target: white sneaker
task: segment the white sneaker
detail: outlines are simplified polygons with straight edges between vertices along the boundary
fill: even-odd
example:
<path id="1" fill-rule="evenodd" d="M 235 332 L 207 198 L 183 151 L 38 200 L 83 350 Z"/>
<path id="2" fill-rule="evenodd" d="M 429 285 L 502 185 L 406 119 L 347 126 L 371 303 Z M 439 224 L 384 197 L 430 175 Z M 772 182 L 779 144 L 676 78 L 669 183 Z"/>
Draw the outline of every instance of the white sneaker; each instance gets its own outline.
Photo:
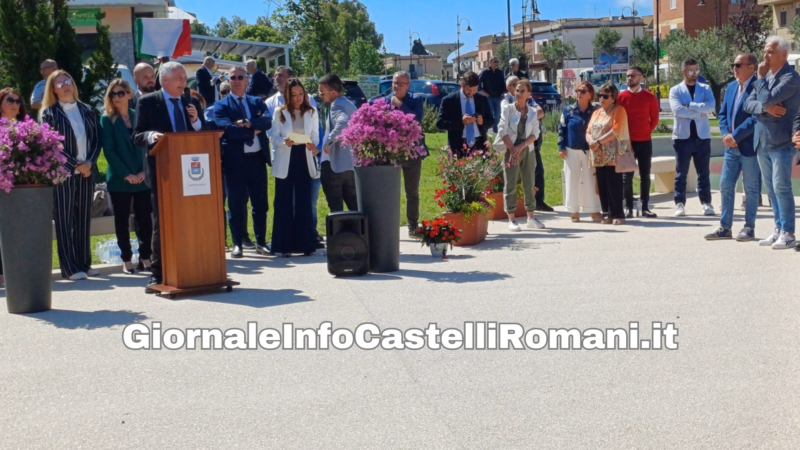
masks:
<path id="1" fill-rule="evenodd" d="M 714 216 L 715 212 L 713 206 L 709 203 L 707 203 L 702 205 L 704 215 L 707 216 Z"/>
<path id="2" fill-rule="evenodd" d="M 785 249 L 794 248 L 794 246 L 796 239 L 788 233 L 784 231 L 780 236 L 772 245 L 772 249 Z"/>
<path id="3" fill-rule="evenodd" d="M 544 229 L 545 225 L 537 219 L 536 218 L 532 218 L 528 220 L 526 227 L 529 229 Z"/>
<path id="4" fill-rule="evenodd" d="M 69 277 L 69 280 L 75 281 L 87 279 L 87 274 L 84 272 L 78 272 Z"/>
<path id="5" fill-rule="evenodd" d="M 760 241 L 759 240 L 759 245 L 762 246 L 770 246 L 778 240 L 778 239 L 781 235 L 781 231 L 779 229 L 775 229 L 770 236 Z"/>
<path id="6" fill-rule="evenodd" d="M 520 226 L 515 222 L 517 221 L 512 221 L 508 222 L 508 230 L 512 232 L 517 232 L 521 231 L 521 230 Z"/>
<path id="7" fill-rule="evenodd" d="M 686 216 L 685 207 L 684 203 L 679 203 L 676 205 L 676 209 L 674 215 L 676 217 L 682 217 Z"/>
<path id="8" fill-rule="evenodd" d="M 100 274 L 99 270 L 92 268 L 93 269 L 89 269 L 86 273 L 86 275 L 92 277 L 97 276 Z"/>

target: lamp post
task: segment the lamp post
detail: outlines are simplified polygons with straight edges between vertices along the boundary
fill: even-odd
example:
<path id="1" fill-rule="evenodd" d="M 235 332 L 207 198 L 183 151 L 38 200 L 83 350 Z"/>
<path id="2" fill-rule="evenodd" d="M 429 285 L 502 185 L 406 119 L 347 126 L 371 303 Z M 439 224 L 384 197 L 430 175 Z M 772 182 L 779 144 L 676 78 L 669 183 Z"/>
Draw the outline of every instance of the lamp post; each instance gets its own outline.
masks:
<path id="1" fill-rule="evenodd" d="M 522 5 L 522 38 L 523 52 L 524 56 L 522 61 L 520 61 L 520 66 L 525 68 L 525 72 L 529 72 L 529 67 L 527 59 L 527 54 L 525 36 L 525 29 L 527 14 L 529 0 L 523 0 Z M 536 4 L 536 0 L 532 0 L 531 8 L 531 20 L 536 21 L 540 13 Z"/>
<path id="2" fill-rule="evenodd" d="M 386 57 L 387 51 L 385 45 L 382 48 L 382 60 L 384 67 L 384 75 L 387 75 L 387 70 L 388 70 L 386 66 Z"/>
<path id="3" fill-rule="evenodd" d="M 659 111 L 661 111 L 661 103 L 660 74 L 660 24 L 659 20 L 660 4 L 660 0 L 656 0 L 655 21 L 654 23 L 655 27 L 656 59 L 655 76 L 656 74 L 656 96 L 658 100 L 659 106 Z"/>
<path id="4" fill-rule="evenodd" d="M 631 7 L 625 6 L 622 10 L 622 14 L 621 18 L 626 19 L 624 12 L 628 8 L 631 12 L 632 25 L 633 39 L 635 39 L 635 31 L 636 25 L 635 21 L 637 16 L 638 16 L 638 11 L 635 10 L 635 2 L 633 2 L 633 6 Z"/>
<path id="5" fill-rule="evenodd" d="M 720 28 L 720 24 L 718 22 L 718 0 L 714 0 L 714 24 L 715 28 Z M 700 0 L 700 3 L 696 6 L 701 7 L 707 6 L 705 0 Z"/>
<path id="6" fill-rule="evenodd" d="M 467 21 L 468 25 L 465 31 L 470 32 L 472 31 L 469 20 L 466 18 L 460 18 L 457 14 L 457 66 L 454 72 L 455 77 L 457 82 L 459 77 L 460 71 L 460 44 L 461 28 L 461 24 L 463 21 Z"/>

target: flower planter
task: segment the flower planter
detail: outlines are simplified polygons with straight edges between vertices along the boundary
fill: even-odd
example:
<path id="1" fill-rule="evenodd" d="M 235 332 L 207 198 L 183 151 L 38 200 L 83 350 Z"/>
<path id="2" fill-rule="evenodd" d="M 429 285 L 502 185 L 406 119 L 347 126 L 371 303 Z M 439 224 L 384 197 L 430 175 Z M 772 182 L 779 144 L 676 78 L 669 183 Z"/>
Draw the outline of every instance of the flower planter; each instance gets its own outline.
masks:
<path id="1" fill-rule="evenodd" d="M 515 217 L 524 217 L 528 214 L 527 213 L 525 209 L 524 198 L 518 198 L 517 201 L 515 212 Z"/>
<path id="2" fill-rule="evenodd" d="M 400 186 L 401 170 L 399 166 L 369 166 L 355 168 L 355 177 L 358 200 L 358 209 L 367 216 L 369 231 L 369 266 L 371 272 L 381 273 L 399 271 L 400 231 Z"/>
<path id="3" fill-rule="evenodd" d="M 494 208 L 488 212 L 488 220 L 507 220 L 508 216 L 505 211 L 504 206 L 504 194 L 501 192 L 489 194 L 485 197 L 488 199 L 494 200 L 495 204 Z"/>
<path id="4" fill-rule="evenodd" d="M 447 248 L 449 244 L 443 243 L 441 244 L 429 244 L 429 247 L 432 257 L 438 257 L 442 258 L 446 257 Z"/>
<path id="5" fill-rule="evenodd" d="M 488 218 L 486 214 L 474 214 L 469 222 L 465 222 L 462 213 L 445 213 L 444 216 L 445 219 L 453 222 L 457 228 L 461 230 L 461 239 L 453 245 L 457 246 L 466 246 L 475 245 L 485 240 L 488 233 Z"/>
<path id="6" fill-rule="evenodd" d="M 53 188 L 49 186 L 39 187 L 30 187 L 20 186 L 7 193 L 0 191 L 0 246 L 2 253 L 8 312 L 15 314 L 35 313 L 50 310 L 52 301 L 52 246 Z"/>

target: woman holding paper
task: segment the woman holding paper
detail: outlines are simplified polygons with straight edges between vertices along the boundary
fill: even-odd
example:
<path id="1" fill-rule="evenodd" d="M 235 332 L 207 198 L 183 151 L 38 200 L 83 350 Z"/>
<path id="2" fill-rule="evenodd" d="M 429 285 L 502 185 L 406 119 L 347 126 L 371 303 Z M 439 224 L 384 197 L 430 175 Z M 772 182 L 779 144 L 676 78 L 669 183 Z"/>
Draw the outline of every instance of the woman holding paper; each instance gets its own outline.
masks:
<path id="1" fill-rule="evenodd" d="M 301 253 L 308 256 L 315 252 L 317 244 L 311 209 L 305 206 L 311 204 L 312 194 L 312 180 L 320 177 L 317 155 L 319 151 L 314 143 L 319 141 L 319 116 L 317 110 L 310 105 L 307 92 L 299 80 L 295 78 L 288 80 L 283 93 L 286 103 L 276 109 L 270 134 L 272 142 L 273 158 L 272 174 L 276 177 L 275 189 L 273 233 L 271 249 L 273 253 L 289 257 L 293 253 Z"/>

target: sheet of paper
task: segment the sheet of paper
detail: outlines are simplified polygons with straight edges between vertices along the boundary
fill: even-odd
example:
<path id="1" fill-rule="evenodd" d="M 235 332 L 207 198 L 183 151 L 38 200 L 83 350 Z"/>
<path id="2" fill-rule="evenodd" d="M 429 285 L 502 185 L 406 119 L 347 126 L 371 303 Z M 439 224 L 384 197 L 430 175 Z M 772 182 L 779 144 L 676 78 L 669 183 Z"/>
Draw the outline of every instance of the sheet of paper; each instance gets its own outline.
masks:
<path id="1" fill-rule="evenodd" d="M 181 155 L 183 179 L 183 191 L 184 196 L 211 195 L 211 180 L 209 158 L 209 154 L 190 154 L 188 155 Z"/>
<path id="2" fill-rule="evenodd" d="M 311 139 L 306 135 L 304 134 L 290 133 L 289 135 L 289 139 L 291 139 L 295 144 L 296 145 L 311 143 Z"/>

